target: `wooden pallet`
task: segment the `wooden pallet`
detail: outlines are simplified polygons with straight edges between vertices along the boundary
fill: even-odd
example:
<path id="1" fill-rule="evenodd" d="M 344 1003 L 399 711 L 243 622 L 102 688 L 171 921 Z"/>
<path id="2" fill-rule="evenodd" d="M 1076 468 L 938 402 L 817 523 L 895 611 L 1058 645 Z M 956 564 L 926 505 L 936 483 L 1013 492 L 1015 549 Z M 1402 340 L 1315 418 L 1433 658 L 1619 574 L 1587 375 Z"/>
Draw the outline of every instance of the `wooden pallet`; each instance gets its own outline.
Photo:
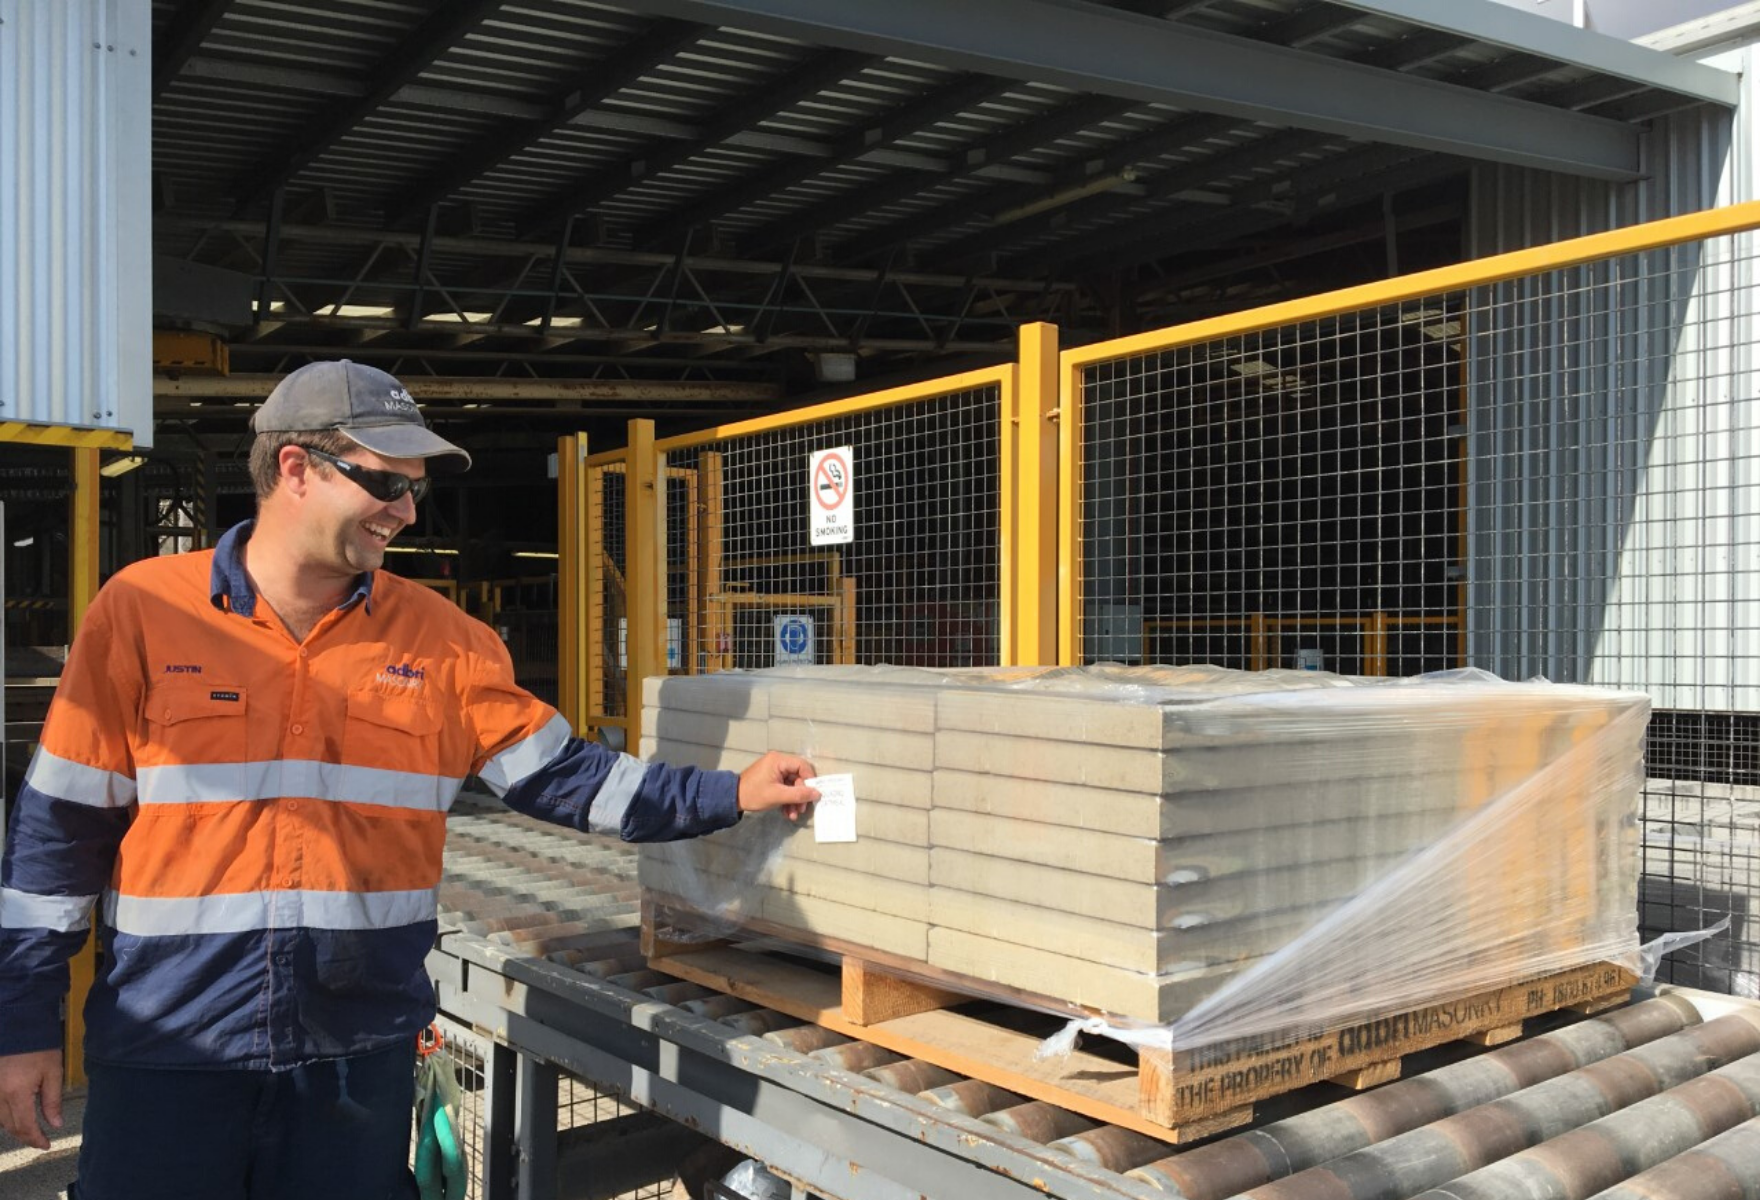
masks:
<path id="1" fill-rule="evenodd" d="M 671 941 L 647 908 L 643 925 L 643 949 L 651 968 L 992 1085 L 1172 1143 L 1184 1144 L 1249 1123 L 1255 1103 L 1324 1081 L 1360 1090 L 1398 1079 L 1404 1055 L 1459 1040 L 1492 1046 L 1520 1036 L 1524 1019 L 1569 1008 L 1589 1013 L 1627 1000 L 1636 977 L 1613 964 L 1592 964 L 1355 1024 L 1297 1041 L 1243 1040 L 1178 1052 L 1144 1051 L 1132 1058 L 1113 1042 L 1093 1050 L 1078 1049 L 1063 1059 L 1036 1061 L 1033 1055 L 1056 1022 L 1024 1030 L 994 1019 L 995 1003 L 975 1002 L 970 994 L 905 978 L 846 952 L 839 971 L 740 944 Z"/>

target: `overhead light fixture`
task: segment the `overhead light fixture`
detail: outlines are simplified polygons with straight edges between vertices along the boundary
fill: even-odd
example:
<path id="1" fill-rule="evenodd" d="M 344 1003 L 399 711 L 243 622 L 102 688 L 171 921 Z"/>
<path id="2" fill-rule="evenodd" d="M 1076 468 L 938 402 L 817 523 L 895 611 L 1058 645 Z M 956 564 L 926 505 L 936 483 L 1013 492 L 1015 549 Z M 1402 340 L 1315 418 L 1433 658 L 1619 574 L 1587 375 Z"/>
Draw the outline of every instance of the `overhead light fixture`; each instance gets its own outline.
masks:
<path id="1" fill-rule="evenodd" d="M 123 475 L 145 464 L 147 460 L 144 456 L 134 455 L 124 455 L 101 465 L 99 469 L 99 474 L 104 477 L 113 478 Z"/>
<path id="2" fill-rule="evenodd" d="M 1100 176 L 1068 189 L 993 215 L 989 220 L 992 227 L 1006 225 L 1049 210 L 1065 206 L 1085 198 L 1134 183 L 1139 176 L 1134 167 L 1127 166 L 1119 172 Z"/>
<path id="3" fill-rule="evenodd" d="M 17 548 L 29 547 L 35 543 L 34 535 L 29 535 L 12 542 L 12 545 Z"/>
<path id="4" fill-rule="evenodd" d="M 520 558 L 545 559 L 559 559 L 559 552 L 529 551 L 519 551 L 513 553 L 513 557 Z"/>

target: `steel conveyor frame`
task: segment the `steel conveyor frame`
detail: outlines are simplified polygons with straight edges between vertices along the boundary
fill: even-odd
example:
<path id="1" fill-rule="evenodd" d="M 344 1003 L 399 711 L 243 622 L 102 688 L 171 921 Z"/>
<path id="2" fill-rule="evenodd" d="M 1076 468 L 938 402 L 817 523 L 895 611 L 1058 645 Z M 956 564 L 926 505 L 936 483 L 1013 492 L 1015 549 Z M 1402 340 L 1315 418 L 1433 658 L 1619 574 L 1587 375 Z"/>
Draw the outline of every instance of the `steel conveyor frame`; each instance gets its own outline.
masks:
<path id="1" fill-rule="evenodd" d="M 494 1045 L 485 1070 L 485 1200 L 556 1200 L 556 1084 L 561 1071 L 611 1089 L 759 1160 L 795 1184 L 795 1200 L 809 1192 L 833 1200 L 1042 1200 L 1047 1193 L 1076 1200 L 1166 1200 L 1151 1186 L 1047 1152 L 1044 1147 L 607 982 L 536 959 L 513 955 L 473 935 L 447 933 L 428 961 L 443 1016 L 492 1034 Z"/>

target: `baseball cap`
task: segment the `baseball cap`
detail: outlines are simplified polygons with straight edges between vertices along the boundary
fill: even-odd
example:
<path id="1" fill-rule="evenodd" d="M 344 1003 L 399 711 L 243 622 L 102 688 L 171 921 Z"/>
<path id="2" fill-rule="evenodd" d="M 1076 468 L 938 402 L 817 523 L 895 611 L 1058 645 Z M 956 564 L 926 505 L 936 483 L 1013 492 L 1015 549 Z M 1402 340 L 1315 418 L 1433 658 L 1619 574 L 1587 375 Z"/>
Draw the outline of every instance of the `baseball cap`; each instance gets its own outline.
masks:
<path id="1" fill-rule="evenodd" d="M 469 454 L 431 431 L 411 395 L 395 377 L 376 368 L 344 359 L 309 363 L 284 376 L 250 420 L 255 433 L 337 431 L 376 454 L 394 458 L 430 459 L 430 470 L 437 473 L 463 472 L 472 464 Z"/>

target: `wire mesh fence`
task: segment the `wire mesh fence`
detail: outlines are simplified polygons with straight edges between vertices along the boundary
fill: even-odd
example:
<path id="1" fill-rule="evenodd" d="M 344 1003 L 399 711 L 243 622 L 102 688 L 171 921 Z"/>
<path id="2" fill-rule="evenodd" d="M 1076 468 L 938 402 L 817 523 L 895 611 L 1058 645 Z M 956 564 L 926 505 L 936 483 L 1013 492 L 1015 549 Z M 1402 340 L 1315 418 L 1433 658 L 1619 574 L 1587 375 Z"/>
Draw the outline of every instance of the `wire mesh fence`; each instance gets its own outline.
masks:
<path id="1" fill-rule="evenodd" d="M 620 718 L 627 714 L 627 641 L 628 623 L 626 565 L 625 491 L 627 481 L 625 463 L 612 460 L 588 467 L 587 488 L 589 509 L 586 560 L 588 620 L 588 658 L 595 668 L 589 671 L 589 723 L 596 723 L 603 717 Z"/>
<path id="2" fill-rule="evenodd" d="M 1193 663 L 1399 676 L 1472 664 L 1502 675 L 1645 690 L 1655 706 L 1643 806 L 1643 933 L 1700 928 L 1733 914 L 1732 934 L 1684 952 L 1664 966 L 1675 981 L 1752 996 L 1760 993 L 1760 935 L 1746 914 L 1760 894 L 1760 606 L 1760 509 L 1753 234 L 1733 233 L 1309 319 L 1186 344 L 1173 329 L 1162 344 L 1080 369 L 1078 655 L 1081 661 Z"/>
<path id="3" fill-rule="evenodd" d="M 1000 382 L 669 448 L 668 613 L 682 618 L 673 670 L 691 673 L 792 663 L 887 663 L 933 667 L 991 665 L 1000 659 L 1002 386 Z M 815 536 L 833 508 L 854 511 L 848 540 Z M 693 496 L 699 512 L 693 522 L 682 517 Z"/>
<path id="4" fill-rule="evenodd" d="M 443 1017 L 436 1021 L 455 1064 L 462 1095 L 458 1126 L 461 1144 L 466 1147 L 469 1167 L 464 1200 L 480 1200 L 485 1194 L 484 1165 L 487 1160 L 489 1127 L 485 1107 L 490 1042 L 481 1033 Z M 560 1144 L 592 1132 L 594 1127 L 609 1128 L 620 1119 L 648 1113 L 646 1109 L 590 1082 L 564 1073 L 557 1080 L 556 1129 Z M 676 1163 L 656 1161 L 645 1165 L 623 1163 L 617 1178 L 642 1180 L 632 1186 L 595 1190 L 593 1194 L 611 1200 L 670 1200 L 674 1195 Z"/>

